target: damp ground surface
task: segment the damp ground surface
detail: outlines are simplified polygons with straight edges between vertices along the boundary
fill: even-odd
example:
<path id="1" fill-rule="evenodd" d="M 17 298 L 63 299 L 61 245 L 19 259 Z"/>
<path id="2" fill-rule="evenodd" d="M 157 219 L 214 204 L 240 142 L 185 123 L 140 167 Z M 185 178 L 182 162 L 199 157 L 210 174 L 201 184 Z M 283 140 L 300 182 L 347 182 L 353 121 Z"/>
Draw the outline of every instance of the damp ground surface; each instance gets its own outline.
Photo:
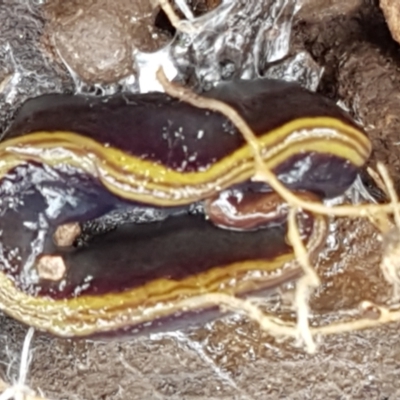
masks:
<path id="1" fill-rule="evenodd" d="M 32 347 L 32 361 L 28 378 L 29 385 L 49 399 L 78 399 L 87 400 L 130 399 L 363 399 L 392 400 L 400 398 L 400 340 L 398 323 L 360 332 L 318 338 L 319 349 L 316 355 L 307 355 L 303 348 L 296 348 L 291 340 L 278 342 L 270 337 L 254 323 L 235 314 L 194 329 L 122 340 L 110 339 L 106 342 L 60 340 L 36 333 Z M 293 50 L 306 49 L 325 70 L 319 91 L 331 98 L 343 101 L 366 128 L 374 146 L 372 166 L 379 160 L 387 164 L 396 185 L 400 189 L 400 45 L 393 41 L 376 1 L 356 0 L 341 2 L 326 0 L 309 0 L 296 18 L 293 33 Z M 314 323 L 322 324 L 354 312 L 362 299 L 384 304 L 390 299 L 390 288 L 383 279 L 379 269 L 381 246 L 377 239 L 377 233 L 366 221 L 352 220 L 332 221 L 336 231 L 328 250 L 319 260 L 318 271 L 323 283 L 311 300 Z M 8 382 L 16 380 L 20 353 L 27 328 L 3 315 L 0 319 L 0 356 L 2 377 Z M 271 296 L 267 306 L 277 309 L 283 308 L 292 294 L 293 286 L 289 284 Z M 69 87 L 68 78 L 60 73 L 59 89 Z M 0 18 L 4 18 L 9 2 L 0 3 Z M 32 33 L 41 27 L 42 21 L 39 17 Z M 32 60 L 25 60 L 27 70 Z M 3 108 L 4 119 L 9 115 Z M 44 69 L 49 67 L 42 60 Z"/>

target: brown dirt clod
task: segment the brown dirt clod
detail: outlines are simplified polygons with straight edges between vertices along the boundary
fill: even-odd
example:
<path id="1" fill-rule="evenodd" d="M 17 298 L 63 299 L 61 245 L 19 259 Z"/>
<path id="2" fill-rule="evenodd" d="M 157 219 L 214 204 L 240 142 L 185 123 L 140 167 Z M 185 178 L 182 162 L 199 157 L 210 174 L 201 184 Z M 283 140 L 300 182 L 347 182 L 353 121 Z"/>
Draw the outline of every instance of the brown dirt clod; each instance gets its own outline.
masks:
<path id="1" fill-rule="evenodd" d="M 61 0 L 47 3 L 45 13 L 47 22 L 44 35 L 45 46 L 53 57 L 58 57 L 82 79 L 88 83 L 113 83 L 131 74 L 134 70 L 133 51 L 136 49 L 147 52 L 155 51 L 167 43 L 171 38 L 154 26 L 154 21 L 157 10 L 148 0 L 122 0 L 117 2 L 110 0 L 89 0 L 82 2 L 65 2 Z"/>

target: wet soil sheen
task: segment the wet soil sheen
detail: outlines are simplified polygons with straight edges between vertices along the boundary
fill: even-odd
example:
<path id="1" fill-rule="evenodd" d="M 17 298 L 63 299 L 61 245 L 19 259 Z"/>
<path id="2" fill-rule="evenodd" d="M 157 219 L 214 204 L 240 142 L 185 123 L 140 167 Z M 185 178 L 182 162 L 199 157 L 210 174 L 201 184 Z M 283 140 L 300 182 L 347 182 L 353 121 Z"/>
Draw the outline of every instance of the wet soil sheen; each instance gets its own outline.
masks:
<path id="1" fill-rule="evenodd" d="M 400 399 L 399 363 L 400 357 L 399 323 L 365 331 L 318 338 L 319 349 L 316 355 L 309 355 L 290 340 L 276 342 L 255 324 L 235 314 L 195 329 L 159 335 L 103 342 L 60 340 L 37 334 L 34 339 L 32 364 L 29 375 L 29 385 L 52 399 L 130 399 L 382 399 Z M 296 18 L 293 33 L 293 51 L 306 49 L 325 70 L 319 91 L 334 100 L 340 100 L 349 107 L 351 113 L 363 123 L 373 143 L 374 152 L 370 163 L 373 167 L 378 159 L 386 163 L 398 189 L 400 185 L 400 45 L 393 40 L 377 1 L 357 0 L 342 2 L 331 0 L 308 0 Z M 390 288 L 385 282 L 379 269 L 381 246 L 374 228 L 365 221 L 343 219 L 331 222 L 336 232 L 328 241 L 328 249 L 321 255 L 317 268 L 323 283 L 312 298 L 313 323 L 322 324 L 348 316 L 347 312 L 356 309 L 362 299 L 384 304 L 390 299 Z M 16 377 L 19 355 L 27 328 L 5 317 L 1 317 L 0 358 L 4 363 L 12 363 L 6 381 Z M 266 309 L 284 313 L 293 295 L 293 285 L 289 284 L 275 292 L 266 303 Z M 5 377 L 7 369 L 5 364 L 2 368 Z"/>

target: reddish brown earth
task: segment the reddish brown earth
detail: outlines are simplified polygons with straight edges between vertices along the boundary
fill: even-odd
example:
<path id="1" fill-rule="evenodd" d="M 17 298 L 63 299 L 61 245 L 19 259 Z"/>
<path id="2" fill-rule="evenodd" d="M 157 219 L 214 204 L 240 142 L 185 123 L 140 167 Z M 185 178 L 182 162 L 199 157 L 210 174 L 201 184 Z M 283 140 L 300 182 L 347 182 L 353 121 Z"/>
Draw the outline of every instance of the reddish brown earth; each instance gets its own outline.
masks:
<path id="1" fill-rule="evenodd" d="M 37 334 L 34 339 L 31 365 L 28 382 L 33 389 L 43 391 L 47 398 L 56 399 L 251 399 L 374 399 L 384 400 L 400 398 L 400 340 L 398 323 L 374 329 L 322 338 L 316 355 L 307 355 L 303 348 L 295 348 L 292 341 L 277 342 L 255 324 L 240 316 L 230 316 L 193 330 L 154 337 L 143 337 L 102 342 L 60 340 Z M 374 150 L 371 166 L 379 159 L 388 165 L 396 186 L 400 189 L 400 69 L 400 46 L 392 39 L 377 1 L 357 0 L 342 2 L 331 0 L 308 0 L 296 20 L 293 35 L 293 50 L 306 49 L 325 70 L 319 90 L 327 96 L 344 102 L 364 124 L 373 142 Z M 311 300 L 315 322 L 322 323 L 336 319 L 345 311 L 357 308 L 360 301 L 369 300 L 384 304 L 390 297 L 390 290 L 379 270 L 381 248 L 376 232 L 366 221 L 346 220 L 337 221 L 337 248 L 326 253 L 317 268 L 323 284 Z M 1 320 L 0 355 L 4 380 L 9 381 L 17 376 L 21 347 L 27 328 L 3 316 Z M 290 298 L 292 287 L 288 285 L 273 295 L 269 303 L 279 308 L 284 301 L 278 299 L 281 292 L 284 299 Z"/>

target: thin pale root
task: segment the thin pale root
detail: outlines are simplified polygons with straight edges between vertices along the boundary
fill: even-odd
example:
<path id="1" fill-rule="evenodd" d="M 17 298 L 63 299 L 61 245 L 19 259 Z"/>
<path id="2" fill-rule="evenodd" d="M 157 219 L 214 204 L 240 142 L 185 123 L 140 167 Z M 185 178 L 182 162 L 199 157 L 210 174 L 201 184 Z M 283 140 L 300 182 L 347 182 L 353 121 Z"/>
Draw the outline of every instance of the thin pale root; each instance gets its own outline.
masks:
<path id="1" fill-rule="evenodd" d="M 316 328 L 309 328 L 309 297 L 311 293 L 321 282 L 310 263 L 309 256 L 300 236 L 296 221 L 296 214 L 298 210 L 306 210 L 318 214 L 346 217 L 364 217 L 376 222 L 381 228 L 390 226 L 388 215 L 393 214 L 397 227 L 400 227 L 400 206 L 393 184 L 386 169 L 382 164 L 378 164 L 379 178 L 386 188 L 385 192 L 389 194 L 391 201 L 387 204 L 371 204 L 327 206 L 319 202 L 305 201 L 287 189 L 265 165 L 262 159 L 259 143 L 249 126 L 237 112 L 230 106 L 215 99 L 206 98 L 194 93 L 190 90 L 169 82 L 161 68 L 156 74 L 166 93 L 196 107 L 217 111 L 226 116 L 239 130 L 253 152 L 256 173 L 253 179 L 265 182 L 283 198 L 291 208 L 288 221 L 288 235 L 295 252 L 297 262 L 301 265 L 304 275 L 296 284 L 295 306 L 298 320 L 296 325 L 266 315 L 256 306 L 247 300 L 241 300 L 229 295 L 214 293 L 207 294 L 193 299 L 187 300 L 188 304 L 215 304 L 237 310 L 243 311 L 252 319 L 256 320 L 260 326 L 274 336 L 286 336 L 299 338 L 303 340 L 309 352 L 314 352 L 316 348 L 313 338 L 314 334 L 328 334 L 352 331 L 371 327 L 386 323 L 400 320 L 400 312 L 370 304 L 380 311 L 380 317 L 376 319 L 368 319 L 364 318 L 349 322 L 336 323 Z M 392 284 L 396 292 L 400 285 L 400 280 L 397 276 L 396 265 L 388 267 L 387 259 L 381 266 L 386 279 Z"/>

